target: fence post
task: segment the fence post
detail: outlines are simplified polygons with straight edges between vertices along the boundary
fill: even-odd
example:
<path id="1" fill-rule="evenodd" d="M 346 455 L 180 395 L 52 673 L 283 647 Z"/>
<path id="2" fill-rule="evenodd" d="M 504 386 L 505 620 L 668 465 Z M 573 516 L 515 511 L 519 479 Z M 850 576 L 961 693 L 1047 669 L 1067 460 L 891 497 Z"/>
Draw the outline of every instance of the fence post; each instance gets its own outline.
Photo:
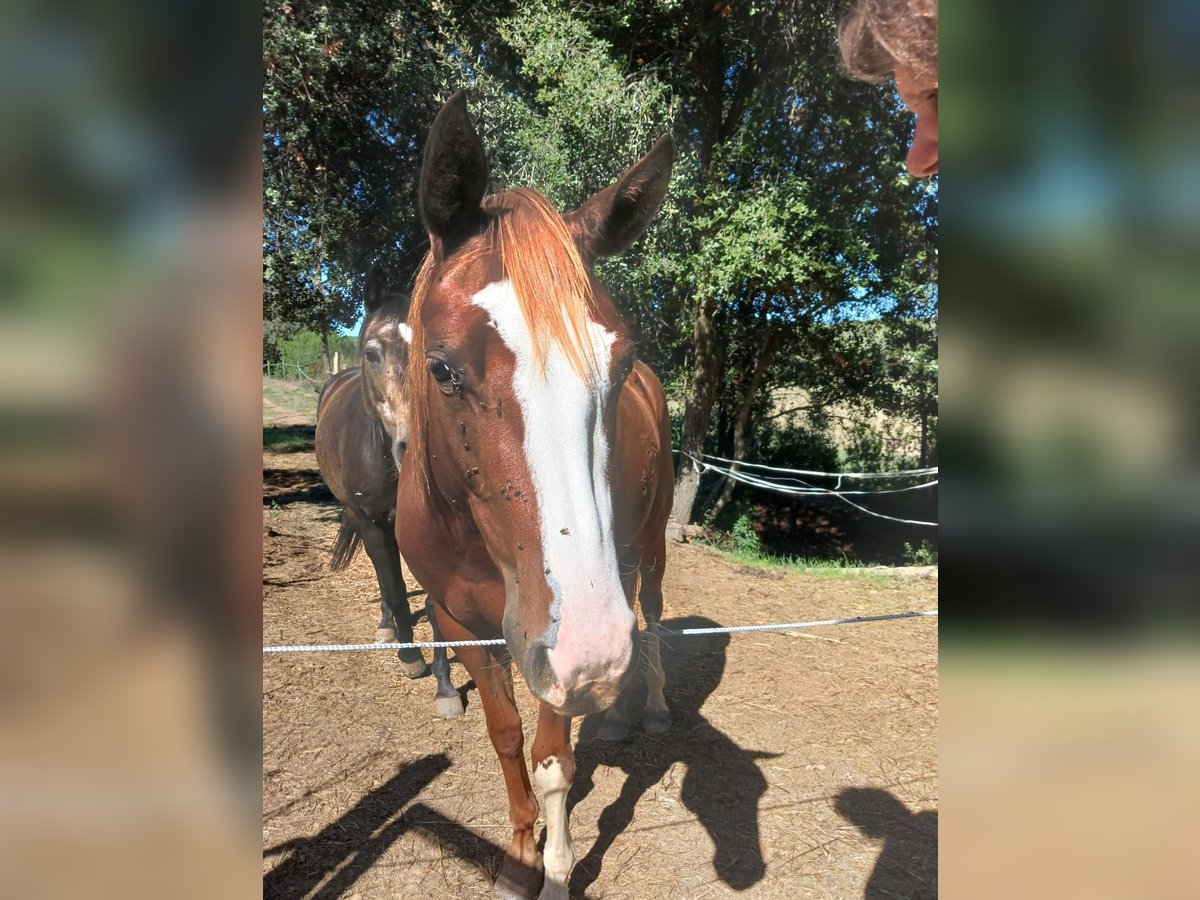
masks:
<path id="1" fill-rule="evenodd" d="M 336 374 L 340 371 L 339 358 L 339 351 L 334 351 L 333 357 L 332 374 Z"/>

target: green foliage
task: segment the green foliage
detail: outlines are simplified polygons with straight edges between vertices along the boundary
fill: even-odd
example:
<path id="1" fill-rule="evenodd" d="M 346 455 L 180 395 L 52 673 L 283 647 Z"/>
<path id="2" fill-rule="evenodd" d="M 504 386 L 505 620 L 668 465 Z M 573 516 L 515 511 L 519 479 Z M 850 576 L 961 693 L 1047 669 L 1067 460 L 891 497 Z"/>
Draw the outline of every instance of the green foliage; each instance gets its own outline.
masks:
<path id="1" fill-rule="evenodd" d="M 913 446 L 911 435 L 896 435 L 894 425 L 887 421 L 874 423 L 858 419 L 850 422 L 845 430 L 847 435 L 839 468 L 843 471 L 864 472 L 892 472 L 916 467 L 920 461 L 916 456 L 903 452 L 901 448 Z"/>
<path id="2" fill-rule="evenodd" d="M 752 520 L 748 513 L 742 513 L 735 521 L 730 531 L 729 549 L 738 553 L 754 553 L 759 552 L 761 548 L 758 534 L 754 528 Z"/>
<path id="3" fill-rule="evenodd" d="M 868 564 L 852 559 L 841 557 L 830 559 L 809 558 L 800 556 L 774 556 L 760 549 L 737 549 L 732 546 L 727 535 L 720 535 L 714 540 L 711 530 L 706 538 L 701 538 L 699 542 L 729 556 L 742 565 L 766 569 L 782 569 L 807 574 L 831 577 L 849 577 L 868 578 L 882 586 L 888 583 L 888 577 L 867 569 Z"/>
<path id="4" fill-rule="evenodd" d="M 920 545 L 915 548 L 908 542 L 904 542 L 904 558 L 907 565 L 921 566 L 936 565 L 938 561 L 937 549 L 928 540 L 922 540 Z"/>
<path id="5" fill-rule="evenodd" d="M 839 467 L 839 451 L 825 430 L 797 425 L 782 424 L 767 420 L 759 430 L 757 446 L 754 455 L 754 461 L 777 467 L 807 469 L 826 472 L 838 471 Z"/>
<path id="6" fill-rule="evenodd" d="M 317 333 L 309 330 L 293 330 L 292 334 L 278 341 L 276 357 L 270 361 L 281 363 L 282 378 L 302 378 L 301 371 L 311 379 L 323 382 L 327 376 L 323 366 L 321 340 Z M 329 334 L 328 341 L 330 357 L 328 365 L 333 366 L 333 354 L 338 353 L 339 368 L 344 369 L 360 364 L 356 339 L 342 334 Z"/>
<path id="7" fill-rule="evenodd" d="M 361 361 L 358 352 L 357 339 L 348 335 L 337 333 L 339 334 L 330 334 L 328 339 L 332 366 L 332 354 L 338 354 L 340 368 L 343 369 L 358 365 Z"/>
<path id="8" fill-rule="evenodd" d="M 424 249 L 424 237 L 415 208 L 415 173 L 419 170 L 420 138 L 446 94 L 453 75 L 445 40 L 454 23 L 442 7 L 374 1 L 333 5 L 313 0 L 268 0 L 264 7 L 263 42 L 264 64 L 264 316 L 316 329 L 350 325 L 357 317 L 363 278 L 371 262 L 383 258 L 402 262 L 402 271 L 411 271 Z"/>
<path id="9" fill-rule="evenodd" d="M 921 435 L 920 461 L 936 460 L 937 382 L 937 188 L 906 175 L 902 162 L 912 123 L 890 86 L 853 83 L 838 70 L 834 28 L 841 3 L 792 0 L 714 5 L 665 0 L 616 0 L 606 3 L 482 0 L 399 5 L 381 0 L 332 5 L 312 0 L 268 0 L 264 10 L 264 358 L 313 365 L 312 333 L 327 330 L 335 350 L 337 328 L 356 319 L 365 271 L 377 261 L 410 278 L 427 246 L 415 202 L 424 139 L 436 111 L 453 90 L 464 87 L 491 163 L 491 190 L 530 184 L 566 210 L 612 182 L 664 132 L 673 134 L 678 153 L 666 202 L 647 235 L 624 256 L 597 261 L 597 271 L 632 328 L 640 354 L 670 387 L 674 440 L 727 455 L 743 408 L 754 461 L 827 471 L 839 467 L 838 443 L 845 443 L 845 460 L 867 468 L 887 465 L 892 440 L 877 423 L 884 416 Z M 772 424 L 771 396 L 779 386 L 802 389 L 812 401 L 805 429 Z M 823 417 L 836 407 L 849 409 L 857 422 L 846 438 Z M 712 340 L 697 339 L 692 328 L 701 314 L 712 316 Z M 706 385 L 692 381 L 698 364 Z"/>
<path id="10" fill-rule="evenodd" d="M 263 326 L 263 363 L 273 363 L 281 361 L 280 346 L 282 342 L 295 336 L 301 330 L 301 326 L 294 323 L 276 319 L 264 319 Z"/>
<path id="11" fill-rule="evenodd" d="M 323 383 L 325 377 L 322 368 L 320 336 L 311 331 L 300 331 L 293 336 L 282 341 L 280 345 L 280 361 L 284 367 L 286 377 L 295 378 L 300 377 L 301 371 L 312 379 Z"/>

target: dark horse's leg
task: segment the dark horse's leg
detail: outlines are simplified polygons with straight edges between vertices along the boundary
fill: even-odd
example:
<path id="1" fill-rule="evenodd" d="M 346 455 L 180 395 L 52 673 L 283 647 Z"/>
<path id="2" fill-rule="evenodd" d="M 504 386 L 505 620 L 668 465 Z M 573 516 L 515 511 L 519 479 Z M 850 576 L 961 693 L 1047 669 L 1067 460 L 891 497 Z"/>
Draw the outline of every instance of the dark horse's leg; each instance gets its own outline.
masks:
<path id="1" fill-rule="evenodd" d="M 381 608 L 383 622 L 387 622 L 389 614 L 394 622 L 397 641 L 404 643 L 413 641 L 412 620 L 407 598 L 407 592 L 401 570 L 399 552 L 394 533 L 387 527 L 381 527 L 356 511 L 347 510 L 347 515 L 362 537 L 365 549 L 374 566 L 382 597 Z M 409 678 L 418 678 L 426 673 L 426 664 L 420 649 L 398 650 L 401 671 Z"/>
<path id="2" fill-rule="evenodd" d="M 446 648 L 435 648 L 433 652 L 432 670 L 437 683 L 437 690 L 435 702 L 435 710 L 442 718 L 453 718 L 463 714 L 464 708 L 460 694 L 454 687 L 450 677 L 450 670 Z M 426 611 L 428 620 L 432 628 L 435 641 L 443 641 L 440 630 L 437 624 L 432 596 L 426 594 Z"/>

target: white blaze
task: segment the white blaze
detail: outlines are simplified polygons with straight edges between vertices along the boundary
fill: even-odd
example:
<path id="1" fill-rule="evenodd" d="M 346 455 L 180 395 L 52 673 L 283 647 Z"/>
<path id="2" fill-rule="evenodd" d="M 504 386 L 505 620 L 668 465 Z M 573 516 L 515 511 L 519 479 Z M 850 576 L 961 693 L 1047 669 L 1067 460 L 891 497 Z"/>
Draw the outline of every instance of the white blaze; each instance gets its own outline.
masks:
<path id="1" fill-rule="evenodd" d="M 546 641 L 552 666 L 561 678 L 575 672 L 603 677 L 608 666 L 626 663 L 633 619 L 620 584 L 613 533 L 613 510 L 607 472 L 609 449 L 602 424 L 614 334 L 595 322 L 588 322 L 587 331 L 594 369 L 590 383 L 581 378 L 557 342 L 545 348 L 545 369 L 536 362 L 533 340 L 509 281 L 488 285 L 473 297 L 473 302 L 491 315 L 491 322 L 516 359 L 512 388 L 524 422 L 524 451 L 538 502 L 542 545 L 548 583 L 554 595 Z"/>

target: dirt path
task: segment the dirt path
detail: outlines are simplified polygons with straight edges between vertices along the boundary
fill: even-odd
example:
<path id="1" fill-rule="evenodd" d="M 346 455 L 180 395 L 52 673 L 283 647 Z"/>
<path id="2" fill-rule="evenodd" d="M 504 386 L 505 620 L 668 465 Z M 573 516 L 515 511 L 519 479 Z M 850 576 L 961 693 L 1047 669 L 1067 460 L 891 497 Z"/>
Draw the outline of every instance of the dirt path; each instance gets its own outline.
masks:
<path id="1" fill-rule="evenodd" d="M 673 639 L 665 660 L 674 727 L 663 739 L 638 732 L 617 746 L 594 739 L 595 722 L 576 720 L 578 776 L 571 794 L 572 830 L 578 861 L 572 877 L 572 897 L 636 898 L 765 897 L 935 897 L 937 892 L 937 619 L 913 619 L 800 632 Z M 433 715 L 433 681 L 400 678 L 390 653 L 263 656 L 264 888 L 265 897 L 487 897 L 510 833 L 503 785 L 473 687 L 464 718 L 444 722 Z M 337 576 L 325 569 L 338 515 L 320 479 L 310 450 L 264 455 L 264 643 L 369 642 L 378 616 L 377 589 L 365 554 Z M 801 620 L 935 608 L 937 584 L 932 578 L 782 573 L 741 567 L 697 545 L 670 545 L 665 586 L 667 627 Z M 517 690 L 531 742 L 534 703 L 520 683 Z M 456 685 L 468 681 L 462 667 L 453 665 Z M 430 636 L 423 621 L 417 639 Z"/>

